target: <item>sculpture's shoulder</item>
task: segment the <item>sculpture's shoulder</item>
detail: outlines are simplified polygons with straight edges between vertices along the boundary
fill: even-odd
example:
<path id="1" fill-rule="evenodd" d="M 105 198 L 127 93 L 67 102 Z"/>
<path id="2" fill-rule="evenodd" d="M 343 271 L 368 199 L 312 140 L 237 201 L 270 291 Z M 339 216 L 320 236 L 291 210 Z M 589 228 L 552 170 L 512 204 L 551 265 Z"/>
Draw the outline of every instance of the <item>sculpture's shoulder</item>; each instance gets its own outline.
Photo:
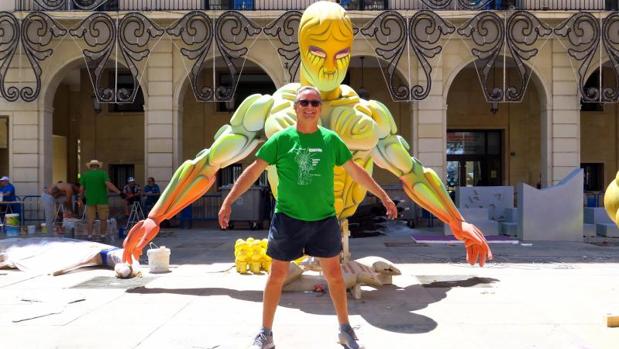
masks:
<path id="1" fill-rule="evenodd" d="M 286 102 L 284 101 L 294 102 L 297 92 L 302 85 L 299 83 L 289 83 L 277 89 L 273 95 L 273 98 L 277 101 Z"/>
<path id="2" fill-rule="evenodd" d="M 265 121 L 274 105 L 274 100 L 273 96 L 267 94 L 263 95 L 259 94 L 253 94 L 244 99 L 234 113 L 230 120 L 231 127 L 236 128 L 240 128 L 236 131 L 244 131 L 255 132 L 263 129 Z"/>

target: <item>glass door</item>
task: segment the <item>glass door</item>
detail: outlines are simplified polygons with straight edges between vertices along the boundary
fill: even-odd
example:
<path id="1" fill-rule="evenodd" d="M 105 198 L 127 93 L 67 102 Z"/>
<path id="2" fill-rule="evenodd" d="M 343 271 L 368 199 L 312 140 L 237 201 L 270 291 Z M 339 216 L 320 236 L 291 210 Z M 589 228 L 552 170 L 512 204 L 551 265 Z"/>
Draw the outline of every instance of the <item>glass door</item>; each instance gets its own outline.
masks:
<path id="1" fill-rule="evenodd" d="M 457 186 L 495 186 L 502 185 L 502 152 L 501 148 L 502 140 L 501 130 L 463 131 L 449 130 L 447 136 L 447 177 L 446 179 L 448 191 L 453 192 Z"/>

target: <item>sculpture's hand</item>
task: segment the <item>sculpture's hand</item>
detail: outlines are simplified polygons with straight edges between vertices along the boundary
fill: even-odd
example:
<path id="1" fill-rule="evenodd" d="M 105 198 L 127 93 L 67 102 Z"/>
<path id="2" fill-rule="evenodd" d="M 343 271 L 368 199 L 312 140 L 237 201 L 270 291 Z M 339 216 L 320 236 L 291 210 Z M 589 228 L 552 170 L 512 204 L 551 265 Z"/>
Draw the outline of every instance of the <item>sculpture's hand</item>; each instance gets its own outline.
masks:
<path id="1" fill-rule="evenodd" d="M 134 225 L 128 234 L 123 243 L 124 250 L 123 255 L 123 262 L 131 264 L 133 263 L 132 257 L 137 261 L 138 261 L 143 249 L 158 233 L 160 229 L 159 224 L 150 218 L 140 221 Z"/>
<path id="2" fill-rule="evenodd" d="M 483 234 L 475 225 L 462 221 L 458 221 L 454 223 L 450 223 L 450 226 L 455 237 L 459 240 L 463 241 L 467 252 L 467 260 L 469 264 L 473 265 L 478 262 L 481 267 L 483 267 L 486 261 L 493 258 L 490 248 Z"/>

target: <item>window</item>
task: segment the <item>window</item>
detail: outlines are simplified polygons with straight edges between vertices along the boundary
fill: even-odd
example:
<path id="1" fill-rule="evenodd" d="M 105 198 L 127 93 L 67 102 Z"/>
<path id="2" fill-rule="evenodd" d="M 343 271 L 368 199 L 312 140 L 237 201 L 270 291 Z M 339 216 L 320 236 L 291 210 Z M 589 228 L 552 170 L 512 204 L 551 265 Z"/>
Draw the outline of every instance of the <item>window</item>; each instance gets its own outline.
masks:
<path id="1" fill-rule="evenodd" d="M 242 164 L 233 164 L 221 169 L 218 173 L 218 187 L 220 187 L 228 185 L 232 185 L 239 177 L 242 172 Z"/>
<path id="2" fill-rule="evenodd" d="M 457 186 L 494 186 L 502 184 L 502 168 L 503 164 L 502 157 L 502 132 L 498 130 L 449 130 L 447 133 L 447 176 L 446 181 L 449 192 L 453 192 Z"/>
<path id="3" fill-rule="evenodd" d="M 118 188 L 122 190 L 127 181 L 129 177 L 134 177 L 134 164 L 109 164 L 109 174 L 111 182 Z"/>
<path id="4" fill-rule="evenodd" d="M 581 167 L 584 173 L 584 191 L 603 191 L 604 181 L 604 163 L 581 163 Z"/>
<path id="5" fill-rule="evenodd" d="M 108 110 L 110 113 L 127 112 L 144 112 L 143 106 L 144 104 L 144 97 L 141 88 L 138 83 L 138 91 L 133 102 L 131 103 L 115 103 L 109 104 Z M 133 80 L 131 73 L 124 71 L 118 71 L 117 86 L 117 90 L 126 89 L 131 93 L 134 89 Z M 109 75 L 110 87 L 114 89 L 115 72 L 112 70 Z"/>

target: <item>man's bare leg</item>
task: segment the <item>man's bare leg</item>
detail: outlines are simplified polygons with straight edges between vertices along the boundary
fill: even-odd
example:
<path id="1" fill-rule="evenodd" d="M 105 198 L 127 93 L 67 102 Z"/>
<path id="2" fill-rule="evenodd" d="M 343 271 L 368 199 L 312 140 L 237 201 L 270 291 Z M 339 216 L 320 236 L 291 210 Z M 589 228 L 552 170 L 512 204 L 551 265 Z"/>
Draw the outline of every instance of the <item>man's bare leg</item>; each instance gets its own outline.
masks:
<path id="1" fill-rule="evenodd" d="M 271 268 L 267 282 L 263 294 L 263 319 L 262 326 L 266 329 L 272 329 L 275 312 L 280 300 L 281 295 L 284 282 L 288 272 L 289 265 L 289 261 L 282 261 L 273 259 L 272 261 Z"/>
<path id="2" fill-rule="evenodd" d="M 328 284 L 329 291 L 338 319 L 340 325 L 349 323 L 346 289 L 340 266 L 340 255 L 328 258 L 318 258 L 324 275 Z"/>
<path id="3" fill-rule="evenodd" d="M 339 343 L 347 349 L 363 349 L 364 347 L 357 342 L 358 339 L 349 322 L 346 289 L 342 274 L 339 256 L 327 258 L 318 258 L 324 275 L 327 281 L 330 295 L 335 308 L 340 326 L 340 330 L 338 335 Z"/>

